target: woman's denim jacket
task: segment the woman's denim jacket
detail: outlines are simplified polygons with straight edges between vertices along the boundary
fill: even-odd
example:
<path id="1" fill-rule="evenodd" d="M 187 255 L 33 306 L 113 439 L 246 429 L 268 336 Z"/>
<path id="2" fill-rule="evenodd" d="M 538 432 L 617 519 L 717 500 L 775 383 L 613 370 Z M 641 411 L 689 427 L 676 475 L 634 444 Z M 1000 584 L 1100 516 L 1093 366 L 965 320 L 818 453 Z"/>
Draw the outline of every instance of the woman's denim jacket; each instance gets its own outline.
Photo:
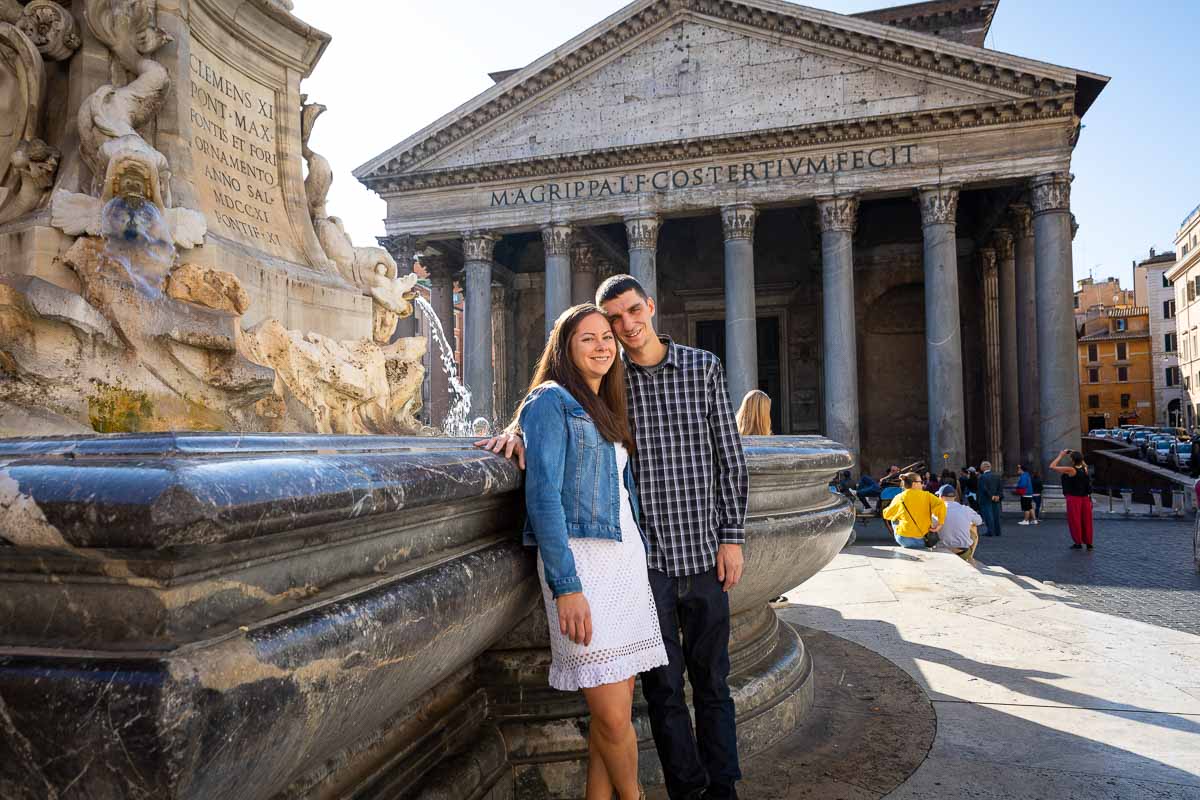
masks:
<path id="1" fill-rule="evenodd" d="M 524 544 L 540 548 L 546 581 L 555 597 L 583 590 L 567 538 L 593 538 L 621 540 L 620 497 L 617 479 L 615 446 L 604 439 L 584 409 L 567 390 L 556 383 L 549 382 L 536 388 L 525 401 L 519 414 L 519 422 L 526 445 L 526 475 L 525 490 L 527 517 L 523 538 Z M 639 518 L 639 506 L 631 469 L 627 463 L 623 476 L 635 520 Z"/>

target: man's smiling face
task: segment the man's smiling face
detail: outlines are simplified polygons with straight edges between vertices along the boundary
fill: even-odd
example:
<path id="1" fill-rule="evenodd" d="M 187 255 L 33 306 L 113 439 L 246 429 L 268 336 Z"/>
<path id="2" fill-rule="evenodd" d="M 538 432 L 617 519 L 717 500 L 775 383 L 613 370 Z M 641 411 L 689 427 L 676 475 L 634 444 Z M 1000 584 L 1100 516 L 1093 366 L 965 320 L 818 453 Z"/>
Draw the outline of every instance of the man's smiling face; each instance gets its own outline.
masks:
<path id="1" fill-rule="evenodd" d="M 655 307 L 652 299 L 643 298 L 635 289 L 631 289 L 603 303 L 603 309 L 611 324 L 618 341 L 628 350 L 639 351 L 649 343 L 657 340 L 652 321 Z"/>

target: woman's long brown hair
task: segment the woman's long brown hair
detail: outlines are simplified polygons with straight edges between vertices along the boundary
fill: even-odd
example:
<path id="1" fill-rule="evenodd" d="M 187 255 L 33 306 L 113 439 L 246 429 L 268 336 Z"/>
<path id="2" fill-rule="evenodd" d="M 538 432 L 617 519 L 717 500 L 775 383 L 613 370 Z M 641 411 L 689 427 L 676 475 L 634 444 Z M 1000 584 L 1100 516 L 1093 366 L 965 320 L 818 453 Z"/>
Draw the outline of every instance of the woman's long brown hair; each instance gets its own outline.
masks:
<path id="1" fill-rule="evenodd" d="M 547 381 L 554 381 L 563 387 L 576 399 L 589 415 L 603 438 L 610 442 L 623 444 L 631 456 L 635 449 L 632 430 L 628 420 L 624 368 L 614 340 L 614 360 L 612 366 L 602 379 L 598 394 L 592 392 L 579 369 L 570 357 L 570 340 L 582 321 L 593 313 L 608 321 L 602 310 L 594 304 L 586 303 L 571 307 L 561 314 L 557 320 L 535 369 L 527 394 Z"/>
<path id="2" fill-rule="evenodd" d="M 736 415 L 736 419 L 740 434 L 745 436 L 754 435 L 771 435 L 771 420 L 770 416 L 771 402 L 770 397 L 760 390 L 751 390 L 745 396 Z"/>

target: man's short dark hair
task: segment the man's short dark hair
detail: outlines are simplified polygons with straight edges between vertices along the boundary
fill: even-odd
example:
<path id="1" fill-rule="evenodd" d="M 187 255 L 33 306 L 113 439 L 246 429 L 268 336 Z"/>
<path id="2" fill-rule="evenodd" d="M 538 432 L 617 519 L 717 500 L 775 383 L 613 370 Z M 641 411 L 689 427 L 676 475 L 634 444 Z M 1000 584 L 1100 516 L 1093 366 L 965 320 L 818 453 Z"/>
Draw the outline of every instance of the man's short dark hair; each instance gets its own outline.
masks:
<path id="1" fill-rule="evenodd" d="M 649 298 L 641 282 L 629 274 L 618 274 L 608 278 L 598 287 L 595 297 L 596 305 L 600 305 L 621 295 L 628 291 L 633 290 L 644 300 Z"/>

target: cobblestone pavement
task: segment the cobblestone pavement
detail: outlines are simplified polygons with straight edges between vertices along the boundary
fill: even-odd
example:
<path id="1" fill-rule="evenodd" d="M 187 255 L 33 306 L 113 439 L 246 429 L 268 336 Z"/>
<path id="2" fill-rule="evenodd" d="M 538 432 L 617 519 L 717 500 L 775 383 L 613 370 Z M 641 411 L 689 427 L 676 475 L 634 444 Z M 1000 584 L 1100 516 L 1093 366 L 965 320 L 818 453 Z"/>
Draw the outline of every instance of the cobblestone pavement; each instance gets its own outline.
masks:
<path id="1" fill-rule="evenodd" d="M 1200 635 L 1200 576 L 1193 567 L 1192 520 L 1166 521 L 1110 519 L 1095 519 L 1095 550 L 1090 553 L 1068 549 L 1071 543 L 1065 519 L 1046 519 L 1036 526 L 1019 526 L 1017 517 L 1005 516 L 1001 538 L 983 537 L 975 557 L 982 564 L 1000 566 L 1018 576 L 1025 576 L 1057 587 L 1071 594 L 1070 601 L 1084 608 Z M 882 525 L 876 518 L 865 524 L 873 528 Z M 856 526 L 862 535 L 865 523 Z"/>
<path id="2" fill-rule="evenodd" d="M 1095 520 L 1095 551 L 1089 552 L 1068 549 L 1071 542 L 1065 520 L 1044 520 L 1038 526 L 1019 526 L 1017 519 L 1004 518 L 1001 538 L 983 538 L 975 556 L 983 564 L 1001 566 L 1013 573 L 1057 586 L 1073 595 L 1071 601 L 1084 608 L 1200 635 L 1200 576 L 1193 567 L 1192 521 Z"/>

